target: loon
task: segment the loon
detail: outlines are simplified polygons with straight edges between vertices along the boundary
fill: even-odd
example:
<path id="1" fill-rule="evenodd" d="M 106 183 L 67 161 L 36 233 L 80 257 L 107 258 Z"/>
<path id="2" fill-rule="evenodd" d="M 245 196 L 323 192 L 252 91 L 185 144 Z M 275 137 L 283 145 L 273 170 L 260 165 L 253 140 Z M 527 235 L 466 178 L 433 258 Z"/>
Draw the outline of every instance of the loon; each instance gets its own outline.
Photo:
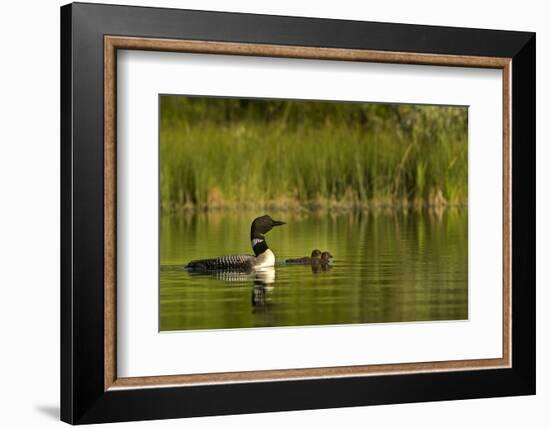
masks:
<path id="1" fill-rule="evenodd" d="M 252 248 L 255 255 L 229 255 L 211 259 L 193 260 L 186 265 L 186 268 L 191 271 L 198 272 L 221 270 L 234 270 L 246 272 L 267 267 L 274 266 L 275 262 L 275 256 L 268 246 L 264 234 L 268 232 L 274 227 L 284 225 L 286 222 L 273 220 L 268 214 L 257 218 L 252 222 L 250 236 Z"/>
<path id="2" fill-rule="evenodd" d="M 284 263 L 291 264 L 311 264 L 315 261 L 320 259 L 319 258 L 322 254 L 320 250 L 316 249 L 314 249 L 311 254 L 311 257 L 304 257 L 291 259 L 287 259 Z"/>

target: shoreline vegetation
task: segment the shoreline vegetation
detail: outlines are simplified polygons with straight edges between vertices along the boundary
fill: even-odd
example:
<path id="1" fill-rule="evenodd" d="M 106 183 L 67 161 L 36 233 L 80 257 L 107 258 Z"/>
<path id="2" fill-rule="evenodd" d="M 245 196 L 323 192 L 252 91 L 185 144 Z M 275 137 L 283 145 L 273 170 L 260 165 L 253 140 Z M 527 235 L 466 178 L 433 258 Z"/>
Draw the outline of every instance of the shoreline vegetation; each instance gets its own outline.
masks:
<path id="1" fill-rule="evenodd" d="M 251 99 L 175 96 L 160 96 L 160 192 L 162 212 L 237 210 L 259 209 L 300 212 L 404 209 L 441 211 L 450 207 L 467 208 L 468 188 L 468 141 L 467 108 L 463 107 Z"/>

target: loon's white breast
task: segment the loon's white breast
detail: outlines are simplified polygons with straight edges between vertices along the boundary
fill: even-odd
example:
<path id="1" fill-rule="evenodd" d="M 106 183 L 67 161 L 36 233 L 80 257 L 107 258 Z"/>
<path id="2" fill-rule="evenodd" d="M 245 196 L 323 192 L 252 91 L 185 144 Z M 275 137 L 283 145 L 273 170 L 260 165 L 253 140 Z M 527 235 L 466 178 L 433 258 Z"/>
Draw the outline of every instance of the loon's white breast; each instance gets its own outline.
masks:
<path id="1" fill-rule="evenodd" d="M 268 248 L 267 250 L 255 257 L 255 259 L 253 263 L 254 268 L 259 268 L 270 267 L 275 265 L 275 256 L 273 252 Z"/>

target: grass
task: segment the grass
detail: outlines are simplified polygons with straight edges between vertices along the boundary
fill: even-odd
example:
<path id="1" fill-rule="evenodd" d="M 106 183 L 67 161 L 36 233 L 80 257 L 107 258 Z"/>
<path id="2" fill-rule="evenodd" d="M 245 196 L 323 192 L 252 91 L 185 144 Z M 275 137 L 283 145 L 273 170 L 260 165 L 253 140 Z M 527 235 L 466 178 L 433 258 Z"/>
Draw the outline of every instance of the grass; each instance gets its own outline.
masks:
<path id="1" fill-rule="evenodd" d="M 161 207 L 164 212 L 186 209 L 211 210 L 215 209 L 272 208 L 294 210 L 331 208 L 336 209 L 383 207 L 430 207 L 461 206 L 467 204 L 467 109 L 462 107 L 428 106 L 272 100 L 251 100 L 174 96 L 162 96 L 160 129 Z"/>

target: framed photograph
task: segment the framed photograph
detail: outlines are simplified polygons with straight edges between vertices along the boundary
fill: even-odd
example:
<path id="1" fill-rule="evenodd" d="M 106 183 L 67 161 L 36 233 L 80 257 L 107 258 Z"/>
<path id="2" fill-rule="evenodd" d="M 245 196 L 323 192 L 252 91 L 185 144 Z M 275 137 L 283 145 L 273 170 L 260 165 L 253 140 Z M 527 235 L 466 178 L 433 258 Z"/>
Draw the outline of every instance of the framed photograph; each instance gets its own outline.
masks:
<path id="1" fill-rule="evenodd" d="M 535 37 L 533 33 L 75 3 L 61 7 L 61 249 L 61 420 L 75 424 L 535 394 Z"/>

